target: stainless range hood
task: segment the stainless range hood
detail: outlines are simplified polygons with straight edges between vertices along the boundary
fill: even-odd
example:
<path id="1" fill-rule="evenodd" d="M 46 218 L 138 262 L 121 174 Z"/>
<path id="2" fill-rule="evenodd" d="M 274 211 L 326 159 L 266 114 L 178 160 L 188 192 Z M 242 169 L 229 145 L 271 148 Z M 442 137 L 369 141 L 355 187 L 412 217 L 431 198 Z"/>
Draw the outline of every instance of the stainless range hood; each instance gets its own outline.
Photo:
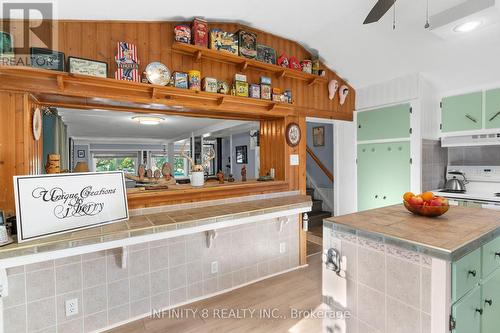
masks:
<path id="1" fill-rule="evenodd" d="M 483 134 L 466 135 L 454 136 L 447 136 L 441 138 L 441 147 L 451 147 L 474 146 L 485 146 L 500 145 L 500 133 L 487 133 Z"/>

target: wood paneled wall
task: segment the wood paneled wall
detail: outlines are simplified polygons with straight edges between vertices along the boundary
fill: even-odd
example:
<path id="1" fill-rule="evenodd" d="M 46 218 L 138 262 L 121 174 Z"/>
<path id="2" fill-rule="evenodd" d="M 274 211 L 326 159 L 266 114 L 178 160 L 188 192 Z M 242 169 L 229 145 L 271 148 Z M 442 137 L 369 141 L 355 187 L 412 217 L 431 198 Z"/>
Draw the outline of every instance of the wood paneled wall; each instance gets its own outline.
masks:
<path id="1" fill-rule="evenodd" d="M 42 164 L 43 144 L 42 139 L 35 142 L 32 131 L 33 111 L 37 106 L 36 102 L 27 94 L 13 93 L 12 92 L 0 91 L 0 195 L 0 209 L 6 209 L 8 213 L 13 213 L 14 207 L 13 175 L 37 174 L 42 172 Z"/>
<path id="2" fill-rule="evenodd" d="M 64 52 L 66 56 L 75 56 L 108 62 L 108 76 L 113 78 L 116 67 L 115 58 L 117 51 L 117 41 L 125 41 L 135 43 L 138 48 L 141 73 L 147 64 L 153 61 L 159 61 L 167 65 L 171 70 L 186 71 L 193 69 L 201 70 L 203 76 L 207 76 L 231 82 L 238 69 L 235 65 L 206 59 L 196 62 L 191 55 L 186 55 L 172 50 L 174 26 L 180 23 L 189 24 L 190 22 L 85 21 L 62 20 L 53 22 L 57 32 L 57 50 Z M 306 81 L 295 80 L 290 78 L 279 78 L 273 77 L 273 86 L 283 89 L 292 89 L 294 104 L 303 115 L 350 120 L 355 106 L 355 90 L 351 87 L 349 95 L 344 105 L 340 107 L 338 93 L 333 101 L 329 100 L 327 86 L 325 82 L 308 86 Z M 240 29 L 245 29 L 257 33 L 259 43 L 271 46 L 276 50 L 278 56 L 283 53 L 289 56 L 296 56 L 299 60 L 311 58 L 311 54 L 302 46 L 298 43 L 266 32 L 235 23 L 227 23 L 209 22 L 209 28 L 220 28 L 226 31 L 234 32 Z M 261 75 L 270 76 L 270 73 L 249 68 L 246 73 L 250 82 L 258 83 Z M 322 69 L 326 69 L 328 79 L 337 79 L 340 85 L 347 82 L 322 64 Z M 21 38 L 15 31 L 23 31 L 19 26 L 14 32 L 14 38 Z M 40 46 L 38 41 L 34 39 L 29 43 L 33 46 Z M 300 25 L 294 25 L 290 29 L 300 29 Z M 11 22 L 12 28 L 21 22 Z"/>

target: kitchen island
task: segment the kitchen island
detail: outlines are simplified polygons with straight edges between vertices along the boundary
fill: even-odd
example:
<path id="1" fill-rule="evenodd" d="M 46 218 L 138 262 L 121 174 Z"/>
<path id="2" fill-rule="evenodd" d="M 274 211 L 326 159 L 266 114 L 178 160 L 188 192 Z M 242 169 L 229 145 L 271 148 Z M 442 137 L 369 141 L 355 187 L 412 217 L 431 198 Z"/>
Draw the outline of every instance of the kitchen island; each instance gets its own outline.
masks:
<path id="1" fill-rule="evenodd" d="M 427 218 L 413 215 L 406 210 L 402 204 L 328 219 L 324 220 L 324 245 L 325 261 L 329 261 L 331 265 L 325 265 L 323 271 L 324 300 L 334 307 L 348 310 L 351 316 L 338 325 L 345 328 L 345 332 L 403 332 L 442 333 L 451 331 L 455 333 L 491 333 L 498 332 L 500 313 L 500 214 L 495 211 L 477 208 L 453 207 L 443 216 L 436 218 Z M 334 262 L 337 250 L 341 263 Z"/>

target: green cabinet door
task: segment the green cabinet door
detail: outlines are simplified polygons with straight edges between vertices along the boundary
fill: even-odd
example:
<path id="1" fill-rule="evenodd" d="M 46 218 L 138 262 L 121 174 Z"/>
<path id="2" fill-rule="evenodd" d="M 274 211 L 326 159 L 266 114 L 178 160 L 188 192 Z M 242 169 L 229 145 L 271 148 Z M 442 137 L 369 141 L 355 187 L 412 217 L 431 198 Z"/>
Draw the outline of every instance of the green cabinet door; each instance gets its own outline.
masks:
<path id="1" fill-rule="evenodd" d="M 452 301 L 455 302 L 458 300 L 469 291 L 476 287 L 480 280 L 481 268 L 481 249 L 479 248 L 460 259 L 452 263 Z"/>
<path id="2" fill-rule="evenodd" d="M 481 333 L 498 333 L 500 330 L 500 270 L 497 270 L 492 276 L 483 283 L 482 288 L 482 305 L 483 309 L 482 324 Z"/>
<path id="3" fill-rule="evenodd" d="M 482 92 L 476 92 L 467 94 L 443 98 L 442 103 L 442 131 L 445 132 L 464 131 L 469 130 L 477 130 L 482 128 Z"/>
<path id="4" fill-rule="evenodd" d="M 485 127 L 488 129 L 496 128 L 500 128 L 500 89 L 496 89 L 492 90 L 486 91 L 485 98 Z"/>
<path id="5" fill-rule="evenodd" d="M 452 316 L 455 321 L 455 329 L 451 332 L 456 333 L 479 333 L 481 326 L 481 314 L 482 310 L 481 303 L 481 291 L 479 287 L 473 290 L 473 291 L 458 302 L 452 306 Z"/>
<path id="6" fill-rule="evenodd" d="M 357 132 L 357 141 L 378 140 L 400 138 L 407 138 L 410 134 L 410 104 L 402 104 L 400 105 L 373 110 L 360 112 L 357 113 L 357 123 L 358 127 Z"/>
<path id="7" fill-rule="evenodd" d="M 358 177 L 357 185 L 358 197 L 358 210 L 360 211 L 377 208 L 394 204 L 401 203 L 403 193 L 410 190 L 410 142 L 395 142 L 393 143 L 369 144 L 362 144 L 358 145 L 357 155 Z"/>
<path id="8" fill-rule="evenodd" d="M 482 247 L 482 277 L 485 278 L 489 275 L 496 269 L 500 267 L 500 237 L 497 238 L 489 242 Z"/>

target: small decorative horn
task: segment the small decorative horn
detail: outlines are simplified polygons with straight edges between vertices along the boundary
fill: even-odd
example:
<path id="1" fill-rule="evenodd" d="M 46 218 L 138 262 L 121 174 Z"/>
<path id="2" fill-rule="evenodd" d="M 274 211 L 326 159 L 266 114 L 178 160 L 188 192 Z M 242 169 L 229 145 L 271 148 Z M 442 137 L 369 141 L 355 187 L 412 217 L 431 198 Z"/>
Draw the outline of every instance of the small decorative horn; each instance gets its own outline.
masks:
<path id="1" fill-rule="evenodd" d="M 343 84 L 340 88 L 339 92 L 340 98 L 340 105 L 342 105 L 344 104 L 349 92 L 349 90 L 348 86 L 344 85 Z"/>
<path id="2" fill-rule="evenodd" d="M 331 80 L 328 85 L 329 97 L 330 100 L 333 100 L 338 89 L 338 81 L 336 80 Z"/>

